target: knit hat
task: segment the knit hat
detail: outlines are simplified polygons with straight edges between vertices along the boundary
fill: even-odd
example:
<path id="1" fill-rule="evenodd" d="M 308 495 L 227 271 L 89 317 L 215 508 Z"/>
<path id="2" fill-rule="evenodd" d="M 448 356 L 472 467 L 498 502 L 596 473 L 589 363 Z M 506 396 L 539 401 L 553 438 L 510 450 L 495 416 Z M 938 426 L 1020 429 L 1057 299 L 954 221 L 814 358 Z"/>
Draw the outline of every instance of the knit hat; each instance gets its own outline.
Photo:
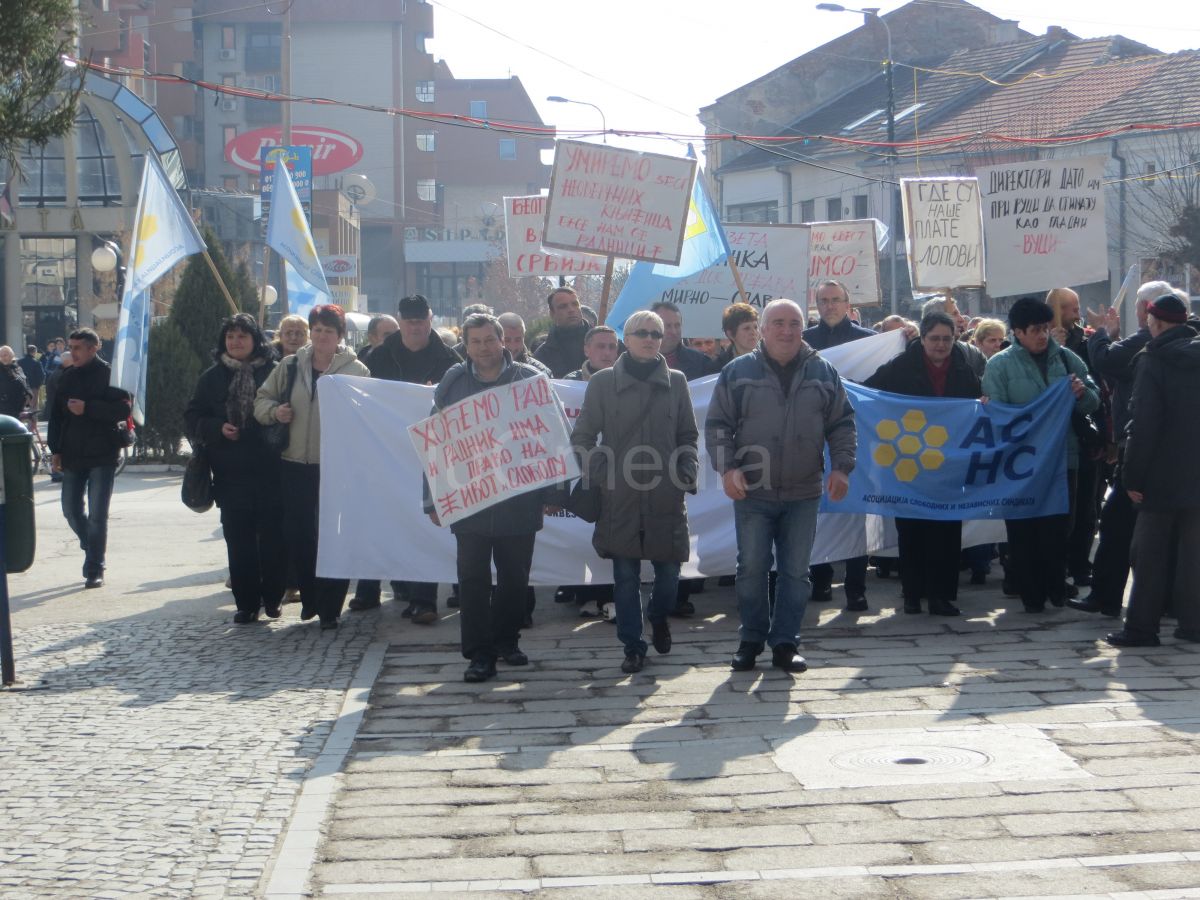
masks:
<path id="1" fill-rule="evenodd" d="M 1161 321 L 1176 324 L 1182 324 L 1186 322 L 1188 317 L 1188 308 L 1174 293 L 1168 293 L 1157 298 L 1150 303 L 1147 308 L 1147 313 L 1154 316 Z"/>

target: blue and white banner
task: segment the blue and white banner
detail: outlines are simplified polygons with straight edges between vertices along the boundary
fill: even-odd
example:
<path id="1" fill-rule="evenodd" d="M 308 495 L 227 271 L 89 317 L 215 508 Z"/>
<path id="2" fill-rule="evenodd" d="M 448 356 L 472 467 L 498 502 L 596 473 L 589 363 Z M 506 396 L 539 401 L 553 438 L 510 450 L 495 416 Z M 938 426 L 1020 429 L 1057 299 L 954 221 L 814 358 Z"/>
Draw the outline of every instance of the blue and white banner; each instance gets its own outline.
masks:
<path id="1" fill-rule="evenodd" d="M 824 511 L 873 513 L 898 517 L 947 520 L 1032 518 L 1068 512 L 1065 441 L 1074 402 L 1067 380 L 1062 380 L 1028 404 L 1020 406 L 973 400 L 918 397 L 893 394 L 847 383 L 846 390 L 855 409 L 858 434 L 858 456 L 846 499 L 834 505 L 823 498 Z"/>
<path id="2" fill-rule="evenodd" d="M 293 184 L 286 165 L 275 166 L 272 187 L 272 199 L 266 234 L 266 243 L 284 260 L 297 270 L 302 279 L 326 296 L 331 293 L 319 259 L 308 221 Z M 292 308 L 289 294 L 289 311 L 296 312 Z"/>

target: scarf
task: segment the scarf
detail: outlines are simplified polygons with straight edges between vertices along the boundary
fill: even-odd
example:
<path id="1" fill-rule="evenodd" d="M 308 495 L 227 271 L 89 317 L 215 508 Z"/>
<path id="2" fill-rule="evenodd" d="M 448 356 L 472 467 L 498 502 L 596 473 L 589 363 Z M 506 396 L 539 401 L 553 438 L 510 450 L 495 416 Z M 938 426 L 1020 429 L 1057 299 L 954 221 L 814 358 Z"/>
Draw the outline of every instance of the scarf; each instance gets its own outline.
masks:
<path id="1" fill-rule="evenodd" d="M 267 361 L 261 357 L 256 357 L 246 361 L 237 361 L 222 352 L 220 359 L 221 364 L 234 372 L 233 377 L 230 383 L 226 400 L 226 416 L 229 423 L 240 429 L 253 418 L 253 406 L 257 391 L 257 386 L 254 375 L 254 370 L 260 367 Z"/>

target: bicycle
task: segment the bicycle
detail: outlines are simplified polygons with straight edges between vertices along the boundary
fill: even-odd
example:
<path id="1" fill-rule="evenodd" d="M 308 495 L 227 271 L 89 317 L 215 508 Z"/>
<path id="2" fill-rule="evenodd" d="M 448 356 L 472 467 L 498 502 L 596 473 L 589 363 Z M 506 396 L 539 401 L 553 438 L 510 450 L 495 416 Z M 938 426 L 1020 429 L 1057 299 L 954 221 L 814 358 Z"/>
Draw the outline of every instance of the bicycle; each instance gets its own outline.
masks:
<path id="1" fill-rule="evenodd" d="M 27 409 L 20 414 L 20 420 L 27 428 L 33 437 L 31 448 L 31 456 L 32 472 L 35 477 L 41 471 L 47 474 L 52 474 L 51 459 L 52 455 L 40 429 L 38 418 L 36 411 L 31 409 Z"/>

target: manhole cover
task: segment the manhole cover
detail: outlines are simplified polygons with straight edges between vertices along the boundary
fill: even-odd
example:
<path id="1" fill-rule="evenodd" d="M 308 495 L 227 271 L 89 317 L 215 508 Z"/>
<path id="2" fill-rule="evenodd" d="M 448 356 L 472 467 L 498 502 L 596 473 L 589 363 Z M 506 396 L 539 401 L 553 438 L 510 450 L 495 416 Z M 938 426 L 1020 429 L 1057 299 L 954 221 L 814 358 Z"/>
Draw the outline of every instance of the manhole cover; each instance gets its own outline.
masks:
<path id="1" fill-rule="evenodd" d="M 837 768 L 855 771 L 864 770 L 875 771 L 904 769 L 914 774 L 927 775 L 975 769 L 992 762 L 992 758 L 985 753 L 969 749 L 950 746 L 927 745 L 923 746 L 896 746 L 862 748 L 837 754 L 829 760 Z"/>

